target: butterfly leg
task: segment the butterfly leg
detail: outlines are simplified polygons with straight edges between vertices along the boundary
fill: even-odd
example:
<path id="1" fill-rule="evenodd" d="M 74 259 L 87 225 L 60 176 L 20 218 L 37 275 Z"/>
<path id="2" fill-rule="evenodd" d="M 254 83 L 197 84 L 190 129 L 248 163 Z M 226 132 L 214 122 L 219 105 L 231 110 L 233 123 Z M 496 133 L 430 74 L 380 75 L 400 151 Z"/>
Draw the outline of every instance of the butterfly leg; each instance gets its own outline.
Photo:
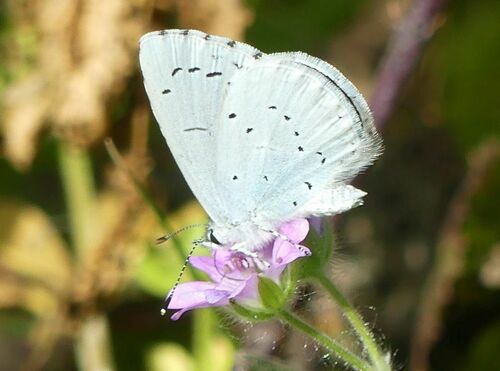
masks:
<path id="1" fill-rule="evenodd" d="M 271 263 L 259 257 L 253 257 L 251 258 L 254 265 L 257 270 L 262 272 L 263 271 L 267 269 L 271 266 Z"/>
<path id="2" fill-rule="evenodd" d="M 207 248 L 212 250 L 216 250 L 221 248 L 221 245 L 214 243 L 210 241 L 207 241 L 203 239 L 198 239 L 200 240 L 196 240 L 199 244 L 200 245 Z"/>

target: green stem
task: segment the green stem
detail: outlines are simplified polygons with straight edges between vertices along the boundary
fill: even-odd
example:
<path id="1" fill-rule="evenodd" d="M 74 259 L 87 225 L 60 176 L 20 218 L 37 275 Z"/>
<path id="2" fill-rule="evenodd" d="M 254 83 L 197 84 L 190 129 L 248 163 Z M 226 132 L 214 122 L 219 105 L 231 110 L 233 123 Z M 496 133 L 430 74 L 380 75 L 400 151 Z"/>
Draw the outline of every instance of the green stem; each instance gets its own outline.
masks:
<path id="1" fill-rule="evenodd" d="M 318 273 L 315 277 L 320 283 L 329 293 L 339 306 L 361 341 L 372 363 L 374 370 L 383 371 L 390 371 L 391 368 L 384 356 L 379 349 L 374 339 L 374 336 L 364 323 L 362 318 L 357 311 L 356 311 L 333 283 L 332 281 L 328 279 L 324 273 Z"/>
<path id="2" fill-rule="evenodd" d="M 91 163 L 88 153 L 82 149 L 65 142 L 60 142 L 58 156 L 59 160 L 60 172 L 70 224 L 70 229 L 72 241 L 79 262 L 83 263 L 85 257 L 89 249 L 92 249 L 95 230 L 95 193 Z"/>
<path id="3" fill-rule="evenodd" d="M 367 371 L 371 370 L 370 365 L 362 359 L 341 345 L 333 339 L 302 320 L 290 311 L 284 309 L 279 312 L 279 316 L 284 322 L 308 335 L 318 343 L 330 351 L 338 358 L 354 369 L 360 371 Z"/>
<path id="4" fill-rule="evenodd" d="M 214 369 L 213 358 L 213 350 L 214 333 L 216 326 L 216 319 L 214 311 L 209 308 L 204 309 L 198 309 L 193 312 L 193 339 L 192 341 L 193 353 L 195 361 L 195 369 L 201 371 L 209 371 Z"/>
<path id="5" fill-rule="evenodd" d="M 58 150 L 59 169 L 65 196 L 65 200 L 68 211 L 72 243 L 75 250 L 76 261 L 83 266 L 92 249 L 95 248 L 95 233 L 96 223 L 95 214 L 96 201 L 91 162 L 87 151 L 65 142 L 60 142 Z M 110 333 L 108 320 L 104 314 L 99 314 L 84 319 L 79 332 L 75 338 L 75 354 L 78 367 L 81 371 L 97 370 L 95 369 L 110 371 L 114 370 L 111 347 Z"/>

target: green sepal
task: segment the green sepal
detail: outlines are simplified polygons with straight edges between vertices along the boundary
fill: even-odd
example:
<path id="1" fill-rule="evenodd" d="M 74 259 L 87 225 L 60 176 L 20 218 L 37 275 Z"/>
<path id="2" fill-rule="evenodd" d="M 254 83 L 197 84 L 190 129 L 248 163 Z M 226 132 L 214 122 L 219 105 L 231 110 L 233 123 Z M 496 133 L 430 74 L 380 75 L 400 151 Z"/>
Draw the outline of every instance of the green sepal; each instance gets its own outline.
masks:
<path id="1" fill-rule="evenodd" d="M 274 312 L 266 311 L 268 310 L 242 305 L 240 304 L 233 299 L 230 301 L 231 305 L 231 309 L 238 315 L 242 317 L 246 320 L 253 321 L 261 321 L 268 320 L 275 316 Z"/>
<path id="2" fill-rule="evenodd" d="M 323 218 L 322 223 L 322 233 L 320 234 L 313 228 L 310 229 L 308 236 L 304 244 L 306 246 L 311 250 L 312 255 L 300 260 L 301 264 L 301 270 L 298 278 L 303 278 L 315 276 L 318 272 L 322 272 L 329 262 L 333 252 L 334 242 L 334 236 L 332 222 L 331 218 Z"/>
<path id="3" fill-rule="evenodd" d="M 265 308 L 272 311 L 276 311 L 280 310 L 283 306 L 286 300 L 285 294 L 280 286 L 272 280 L 266 277 L 259 276 L 258 290 L 260 295 L 261 300 Z"/>

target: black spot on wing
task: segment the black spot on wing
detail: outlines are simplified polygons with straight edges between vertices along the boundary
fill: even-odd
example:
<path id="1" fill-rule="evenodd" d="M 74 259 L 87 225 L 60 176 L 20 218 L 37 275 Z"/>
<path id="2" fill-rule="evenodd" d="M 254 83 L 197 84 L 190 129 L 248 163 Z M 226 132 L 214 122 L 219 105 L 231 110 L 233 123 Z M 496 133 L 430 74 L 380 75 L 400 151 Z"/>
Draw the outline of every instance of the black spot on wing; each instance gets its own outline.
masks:
<path id="1" fill-rule="evenodd" d="M 235 180 L 239 179 L 238 178 L 235 174 L 232 179 Z"/>
<path id="2" fill-rule="evenodd" d="M 228 41 L 227 44 L 228 46 L 233 47 L 236 45 L 236 42 L 232 40 L 230 41 Z"/>
<path id="3" fill-rule="evenodd" d="M 188 71 L 190 73 L 192 73 L 200 70 L 200 68 L 196 67 L 192 67 L 194 68 L 189 68 Z"/>
<path id="4" fill-rule="evenodd" d="M 159 30 L 159 35 L 164 36 L 166 34 L 167 30 L 161 30 L 160 32 Z"/>
<path id="5" fill-rule="evenodd" d="M 267 176 L 263 176 L 263 178 L 267 181 L 268 181 L 268 177 Z"/>
<path id="6" fill-rule="evenodd" d="M 181 33 L 182 35 L 187 36 L 189 34 L 189 30 L 187 28 L 185 31 L 184 29 Z"/>
<path id="7" fill-rule="evenodd" d="M 247 134 L 251 132 L 252 130 L 253 132 L 253 128 L 247 128 L 246 131 Z"/>
<path id="8" fill-rule="evenodd" d="M 315 153 L 321 156 L 323 155 L 322 152 L 317 152 Z"/>
<path id="9" fill-rule="evenodd" d="M 211 77 L 220 76 L 222 75 L 222 72 L 213 72 L 206 74 L 206 77 L 211 78 Z"/>
<path id="10" fill-rule="evenodd" d="M 259 52 L 255 54 L 254 53 L 253 58 L 257 60 L 261 58 L 262 58 L 262 54 L 263 53 Z"/>
<path id="11" fill-rule="evenodd" d="M 268 109 L 277 109 L 277 107 L 275 106 L 269 106 Z"/>
<path id="12" fill-rule="evenodd" d="M 234 113 L 231 113 L 231 115 L 230 113 L 228 117 L 231 119 L 235 118 L 236 117 L 238 116 Z"/>
<path id="13" fill-rule="evenodd" d="M 295 201 L 293 201 L 293 205 L 296 206 L 297 206 L 297 202 Z"/>
<path id="14" fill-rule="evenodd" d="M 295 136 L 299 136 L 299 134 L 296 130 L 294 133 Z"/>
<path id="15" fill-rule="evenodd" d="M 170 89 L 166 89 L 162 91 L 162 93 L 163 95 L 168 94 L 172 91 Z"/>
<path id="16" fill-rule="evenodd" d="M 209 40 L 211 37 L 212 36 L 208 34 L 207 33 L 204 37 L 205 40 Z"/>
<path id="17" fill-rule="evenodd" d="M 182 131 L 186 132 L 195 131 L 207 131 L 207 128 L 199 127 L 195 127 L 191 128 L 185 129 Z"/>
<path id="18" fill-rule="evenodd" d="M 309 182 L 304 182 L 307 186 L 309 190 L 312 189 L 312 184 Z"/>
<path id="19" fill-rule="evenodd" d="M 299 146 L 298 149 L 300 152 L 303 152 L 304 150 L 302 146 Z"/>
<path id="20" fill-rule="evenodd" d="M 321 162 L 321 164 L 324 164 L 326 162 L 326 158 L 323 158 Z"/>
<path id="21" fill-rule="evenodd" d="M 288 121 L 292 118 L 286 115 L 284 115 L 285 120 Z"/>
<path id="22" fill-rule="evenodd" d="M 243 66 L 244 65 L 239 65 L 235 62 L 233 62 L 233 64 L 237 69 L 241 69 Z"/>
<path id="23" fill-rule="evenodd" d="M 177 72 L 182 71 L 182 68 L 180 67 L 176 67 L 178 68 L 175 68 L 172 72 L 171 76 L 174 76 Z"/>

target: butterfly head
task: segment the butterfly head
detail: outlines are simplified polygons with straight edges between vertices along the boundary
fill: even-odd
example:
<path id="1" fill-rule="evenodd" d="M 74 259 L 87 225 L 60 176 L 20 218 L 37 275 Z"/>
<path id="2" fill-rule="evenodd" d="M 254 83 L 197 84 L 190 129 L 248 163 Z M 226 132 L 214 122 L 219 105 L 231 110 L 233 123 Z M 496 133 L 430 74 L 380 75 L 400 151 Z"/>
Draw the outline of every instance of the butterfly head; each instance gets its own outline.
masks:
<path id="1" fill-rule="evenodd" d="M 219 247 L 228 247 L 234 250 L 245 252 L 251 252 L 259 250 L 269 241 L 273 238 L 273 234 L 254 223 L 249 221 L 249 222 L 230 224 L 225 225 L 211 224 L 207 231 L 206 238 L 209 246 L 216 249 Z"/>
<path id="2" fill-rule="evenodd" d="M 216 245 L 222 245 L 221 243 L 216 237 L 214 233 L 213 229 L 209 228 L 207 232 L 207 237 L 210 242 Z"/>

